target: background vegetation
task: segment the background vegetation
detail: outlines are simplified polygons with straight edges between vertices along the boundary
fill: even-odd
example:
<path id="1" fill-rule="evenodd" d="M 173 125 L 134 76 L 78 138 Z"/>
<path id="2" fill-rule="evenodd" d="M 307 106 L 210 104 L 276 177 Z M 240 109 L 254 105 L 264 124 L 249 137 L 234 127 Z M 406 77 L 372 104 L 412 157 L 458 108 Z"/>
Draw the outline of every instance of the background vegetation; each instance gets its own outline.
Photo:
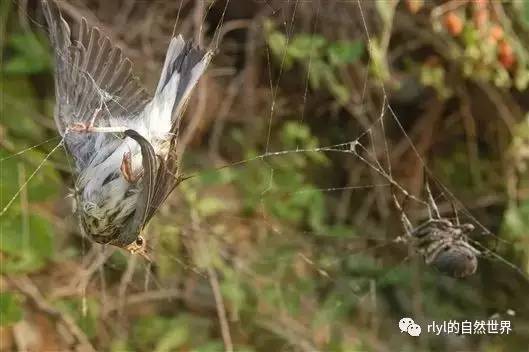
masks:
<path id="1" fill-rule="evenodd" d="M 181 145 L 186 148 L 182 169 L 185 174 L 196 174 L 176 190 L 146 230 L 156 260 L 151 264 L 113 248 L 104 248 L 81 238 L 67 198 L 72 182 L 70 163 L 60 147 L 49 156 L 59 142 L 52 117 L 54 101 L 51 54 L 37 0 L 0 1 L 1 96 L 0 107 L 0 210 L 22 189 L 0 220 L 0 350 L 60 351 L 93 349 L 104 351 L 223 351 L 230 337 L 237 351 L 436 351 L 440 350 L 523 351 L 529 344 L 528 268 L 529 194 L 527 175 L 529 152 L 528 86 L 529 82 L 529 3 L 524 1 L 316 1 L 127 1 L 79 0 L 60 3 L 64 15 L 72 24 L 84 17 L 101 27 L 125 52 L 148 87 L 153 88 L 176 19 L 176 31 L 205 45 L 220 43 L 211 67 L 200 83 L 188 110 Z M 455 203 L 461 220 L 482 224 L 473 237 L 488 250 L 475 275 L 462 281 L 443 276 L 412 255 L 407 245 L 393 241 L 403 233 L 386 179 L 350 153 L 301 152 L 256 159 L 262 153 L 314 148 L 352 141 L 358 140 L 380 164 L 406 191 L 423 198 L 425 164 L 431 171 L 434 192 L 444 216 L 453 217 L 451 203 Z M 424 325 L 432 321 L 510 319 L 514 330 L 509 335 L 441 336 L 423 333 L 419 339 L 399 332 L 396 322 L 405 315 Z M 408 201 L 405 207 L 415 225 L 427 218 L 426 208 Z M 219 318 L 218 288 L 222 296 L 227 326 Z M 247 159 L 254 160 L 218 170 L 220 166 Z M 387 109 L 381 118 L 385 101 L 390 103 L 395 116 Z"/>

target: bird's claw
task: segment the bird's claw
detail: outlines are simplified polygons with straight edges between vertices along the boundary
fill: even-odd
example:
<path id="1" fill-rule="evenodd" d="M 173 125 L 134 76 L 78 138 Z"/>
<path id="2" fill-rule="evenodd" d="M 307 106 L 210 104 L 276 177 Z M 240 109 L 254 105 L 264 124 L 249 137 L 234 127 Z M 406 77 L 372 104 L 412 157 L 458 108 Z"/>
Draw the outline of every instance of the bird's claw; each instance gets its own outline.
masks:
<path id="1" fill-rule="evenodd" d="M 135 183 L 138 179 L 138 177 L 133 175 L 131 156 L 131 152 L 125 152 L 123 156 L 122 162 L 120 168 L 120 170 L 124 178 L 130 183 Z"/>
<path id="2" fill-rule="evenodd" d="M 67 132 L 73 131 L 71 132 L 77 132 L 82 133 L 89 132 L 90 128 L 90 126 L 84 123 L 78 122 L 73 124 L 67 128 Z"/>
<path id="3" fill-rule="evenodd" d="M 136 175 L 134 174 L 132 166 L 131 152 L 126 152 L 123 156 L 122 162 L 120 168 L 120 170 L 123 176 L 128 182 L 132 184 L 137 182 L 143 175 L 143 171 L 140 172 Z"/>

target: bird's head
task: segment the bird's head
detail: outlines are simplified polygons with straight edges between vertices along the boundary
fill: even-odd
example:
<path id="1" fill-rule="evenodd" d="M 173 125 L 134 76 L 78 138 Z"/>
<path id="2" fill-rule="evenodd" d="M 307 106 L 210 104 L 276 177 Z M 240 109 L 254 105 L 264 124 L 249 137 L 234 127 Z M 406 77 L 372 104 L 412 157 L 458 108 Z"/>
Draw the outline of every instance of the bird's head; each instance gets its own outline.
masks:
<path id="1" fill-rule="evenodd" d="M 139 235 L 138 235 L 135 241 L 132 242 L 124 247 L 123 248 L 128 251 L 132 254 L 137 254 L 149 261 L 151 261 L 151 259 L 149 255 L 148 254 L 149 250 L 148 249 L 147 242 L 143 236 Z"/>

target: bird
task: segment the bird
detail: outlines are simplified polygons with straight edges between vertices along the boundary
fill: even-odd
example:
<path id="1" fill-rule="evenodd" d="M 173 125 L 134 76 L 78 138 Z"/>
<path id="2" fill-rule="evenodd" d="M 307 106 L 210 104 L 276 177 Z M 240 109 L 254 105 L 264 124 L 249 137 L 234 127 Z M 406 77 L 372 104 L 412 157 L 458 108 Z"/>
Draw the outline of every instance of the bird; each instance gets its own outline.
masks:
<path id="1" fill-rule="evenodd" d="M 144 228 L 169 195 L 184 178 L 179 174 L 179 161 L 176 153 L 180 121 L 191 93 L 210 62 L 213 52 L 199 48 L 190 41 L 185 41 L 181 35 L 173 36 L 170 40 L 158 84 L 153 95 L 147 93 L 132 70 L 132 63 L 115 44 L 96 27 L 89 25 L 84 17 L 81 21 L 77 35 L 73 35 L 55 0 L 40 0 L 49 31 L 49 38 L 54 51 L 54 67 L 55 101 L 54 119 L 67 153 L 71 157 L 74 178 L 73 211 L 79 221 L 82 234 L 97 243 L 112 245 L 143 256 L 149 260 L 146 241 L 143 235 Z"/>

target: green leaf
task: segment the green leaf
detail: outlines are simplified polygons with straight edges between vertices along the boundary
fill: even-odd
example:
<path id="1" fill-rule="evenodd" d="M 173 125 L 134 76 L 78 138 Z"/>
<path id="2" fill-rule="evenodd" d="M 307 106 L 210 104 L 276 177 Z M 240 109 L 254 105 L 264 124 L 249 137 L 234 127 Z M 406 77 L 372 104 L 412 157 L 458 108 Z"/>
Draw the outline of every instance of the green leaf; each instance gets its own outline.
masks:
<path id="1" fill-rule="evenodd" d="M 316 90 L 320 88 L 322 84 L 323 78 L 326 74 L 326 72 L 331 71 L 332 73 L 332 69 L 329 64 L 322 60 L 318 59 L 311 61 L 311 65 L 309 67 L 309 83 L 311 88 Z"/>
<path id="2" fill-rule="evenodd" d="M 235 172 L 231 169 L 228 168 L 220 170 L 207 170 L 200 173 L 199 177 L 201 185 L 207 186 L 217 184 L 227 184 L 233 181 L 235 177 Z"/>
<path id="3" fill-rule="evenodd" d="M 232 310 L 237 311 L 243 308 L 247 300 L 246 293 L 239 278 L 235 274 L 230 272 L 225 272 L 225 278 L 221 285 L 221 289 L 224 297 L 230 301 L 230 305 L 232 306 Z"/>
<path id="4" fill-rule="evenodd" d="M 360 41 L 338 41 L 330 44 L 327 50 L 327 54 L 329 58 L 330 63 L 335 66 L 339 66 L 352 63 L 359 60 L 364 51 L 364 44 Z"/>
<path id="5" fill-rule="evenodd" d="M 35 174 L 29 182 L 29 178 L 47 155 L 35 150 L 24 153 L 24 159 L 17 157 L 12 157 L 6 152 L 0 149 L 0 168 L 2 171 L 0 175 L 0 194 L 2 195 L 0 199 L 0 207 L 2 208 L 7 205 L 25 183 L 27 182 L 25 189 L 29 202 L 42 201 L 48 200 L 59 193 L 60 185 L 60 177 L 57 171 L 50 163 L 45 163 Z M 12 206 L 18 206 L 19 202 L 17 198 Z"/>
<path id="6" fill-rule="evenodd" d="M 375 1 L 376 8 L 385 25 L 386 25 L 390 22 L 393 17 L 395 10 L 396 4 L 397 6 L 398 1 L 394 0 L 385 0 L 381 1 Z"/>
<path id="7" fill-rule="evenodd" d="M 286 54 L 287 46 L 287 38 L 281 32 L 274 31 L 268 35 L 267 40 L 268 44 L 273 55 L 277 61 L 283 64 L 285 69 L 290 69 L 293 63 L 292 58 Z"/>
<path id="8" fill-rule="evenodd" d="M 39 270 L 44 267 L 54 254 L 53 238 L 54 238 L 53 230 L 49 222 L 45 219 L 35 214 L 30 214 L 26 220 L 20 213 L 19 215 L 3 216 L 0 220 L 0 251 L 4 257 L 0 271 L 3 273 L 25 273 Z"/>
<path id="9" fill-rule="evenodd" d="M 210 197 L 206 197 L 200 199 L 196 205 L 196 210 L 204 217 L 210 216 L 215 214 L 225 209 L 226 209 L 226 203 L 222 200 L 218 198 Z"/>
<path id="10" fill-rule="evenodd" d="M 372 63 L 370 67 L 372 74 L 377 77 L 383 81 L 387 81 L 391 76 L 389 66 L 388 64 L 385 50 L 381 47 L 379 42 L 375 39 L 371 39 L 370 52 Z"/>
<path id="11" fill-rule="evenodd" d="M 519 68 L 515 76 L 515 85 L 517 90 L 521 91 L 525 90 L 528 87 L 529 83 L 529 71 L 526 67 L 522 67 L 520 68 Z"/>
<path id="12" fill-rule="evenodd" d="M 42 127 L 35 121 L 41 117 L 39 112 L 36 108 L 38 103 L 35 97 L 36 93 L 34 88 L 31 84 L 27 77 L 20 77 L 16 76 L 7 78 L 2 75 L 0 79 L 0 84 L 2 91 L 2 104 L 0 104 L 0 112 L 2 124 L 7 128 L 9 134 L 19 136 L 25 139 L 30 139 L 36 142 L 41 142 L 45 137 Z"/>
<path id="13" fill-rule="evenodd" d="M 134 351 L 128 345 L 126 340 L 122 339 L 118 339 L 113 341 L 112 342 L 109 349 L 110 352 L 115 352 Z"/>
<path id="14" fill-rule="evenodd" d="M 22 319 L 23 313 L 20 303 L 16 296 L 12 293 L 8 292 L 2 292 L 0 295 L 0 326 L 4 326 L 13 324 L 17 322 Z"/>
<path id="15" fill-rule="evenodd" d="M 521 6 L 520 17 L 524 25 L 529 27 L 529 2 L 524 0 L 525 1 L 521 1 Z"/>
<path id="16" fill-rule="evenodd" d="M 193 345 L 202 346 L 208 339 L 207 333 L 210 328 L 210 321 L 187 314 L 179 314 L 177 318 L 167 318 L 160 316 L 153 315 L 141 317 L 139 320 L 135 321 L 130 337 L 129 343 L 138 350 L 166 352 L 164 351 L 178 351 L 185 346 L 185 350 L 192 350 Z M 200 334 L 190 333 L 200 331 Z"/>
<path id="17" fill-rule="evenodd" d="M 189 336 L 189 330 L 182 319 L 179 319 L 179 324 L 174 324 L 171 329 L 160 338 L 158 342 L 154 351 L 156 352 L 160 352 L 175 351 L 180 347 L 188 340 Z"/>
<path id="18" fill-rule="evenodd" d="M 48 48 L 42 44 L 43 40 L 38 38 L 37 35 L 31 32 L 24 33 L 15 33 L 10 36 L 8 44 L 10 48 L 15 52 L 11 59 L 7 60 L 3 69 L 6 74 L 32 74 L 51 71 L 52 63 Z"/>
<path id="19" fill-rule="evenodd" d="M 66 299 L 57 301 L 55 305 L 56 305 L 58 309 L 68 312 L 76 321 L 79 326 L 89 338 L 96 337 L 99 313 L 99 303 L 95 299 L 87 298 L 84 304 L 86 304 L 86 310 L 83 310 L 83 301 L 80 299 Z"/>
<path id="20" fill-rule="evenodd" d="M 171 321 L 165 318 L 161 317 L 151 316 L 153 317 L 143 317 L 136 322 L 132 330 L 132 339 L 134 342 L 134 346 L 137 346 L 141 350 L 152 350 L 163 333 L 167 331 L 171 324 Z"/>
<path id="21" fill-rule="evenodd" d="M 321 49 L 326 45 L 326 40 L 324 37 L 317 35 L 299 34 L 292 39 L 288 46 L 287 52 L 289 56 L 295 59 L 300 60 L 307 60 L 312 57 L 321 57 Z"/>
<path id="22" fill-rule="evenodd" d="M 422 65 L 420 69 L 420 80 L 423 85 L 433 87 L 439 95 L 439 96 L 443 98 L 448 98 L 452 93 L 450 89 L 447 85 L 445 81 L 445 70 L 442 66 L 438 66 Z"/>
<path id="23" fill-rule="evenodd" d="M 529 201 L 524 201 L 518 206 L 511 205 L 505 212 L 502 227 L 502 232 L 504 232 L 511 236 L 518 237 L 525 237 L 529 236 Z"/>
<path id="24" fill-rule="evenodd" d="M 357 237 L 358 233 L 352 228 L 348 226 L 336 224 L 328 227 L 322 233 L 318 232 L 317 234 L 321 236 L 338 237 L 348 238 L 349 237 Z"/>
<path id="25" fill-rule="evenodd" d="M 222 342 L 218 341 L 212 341 L 214 342 L 209 342 L 197 348 L 190 350 L 193 352 L 216 352 L 221 351 L 224 349 L 224 345 Z"/>

